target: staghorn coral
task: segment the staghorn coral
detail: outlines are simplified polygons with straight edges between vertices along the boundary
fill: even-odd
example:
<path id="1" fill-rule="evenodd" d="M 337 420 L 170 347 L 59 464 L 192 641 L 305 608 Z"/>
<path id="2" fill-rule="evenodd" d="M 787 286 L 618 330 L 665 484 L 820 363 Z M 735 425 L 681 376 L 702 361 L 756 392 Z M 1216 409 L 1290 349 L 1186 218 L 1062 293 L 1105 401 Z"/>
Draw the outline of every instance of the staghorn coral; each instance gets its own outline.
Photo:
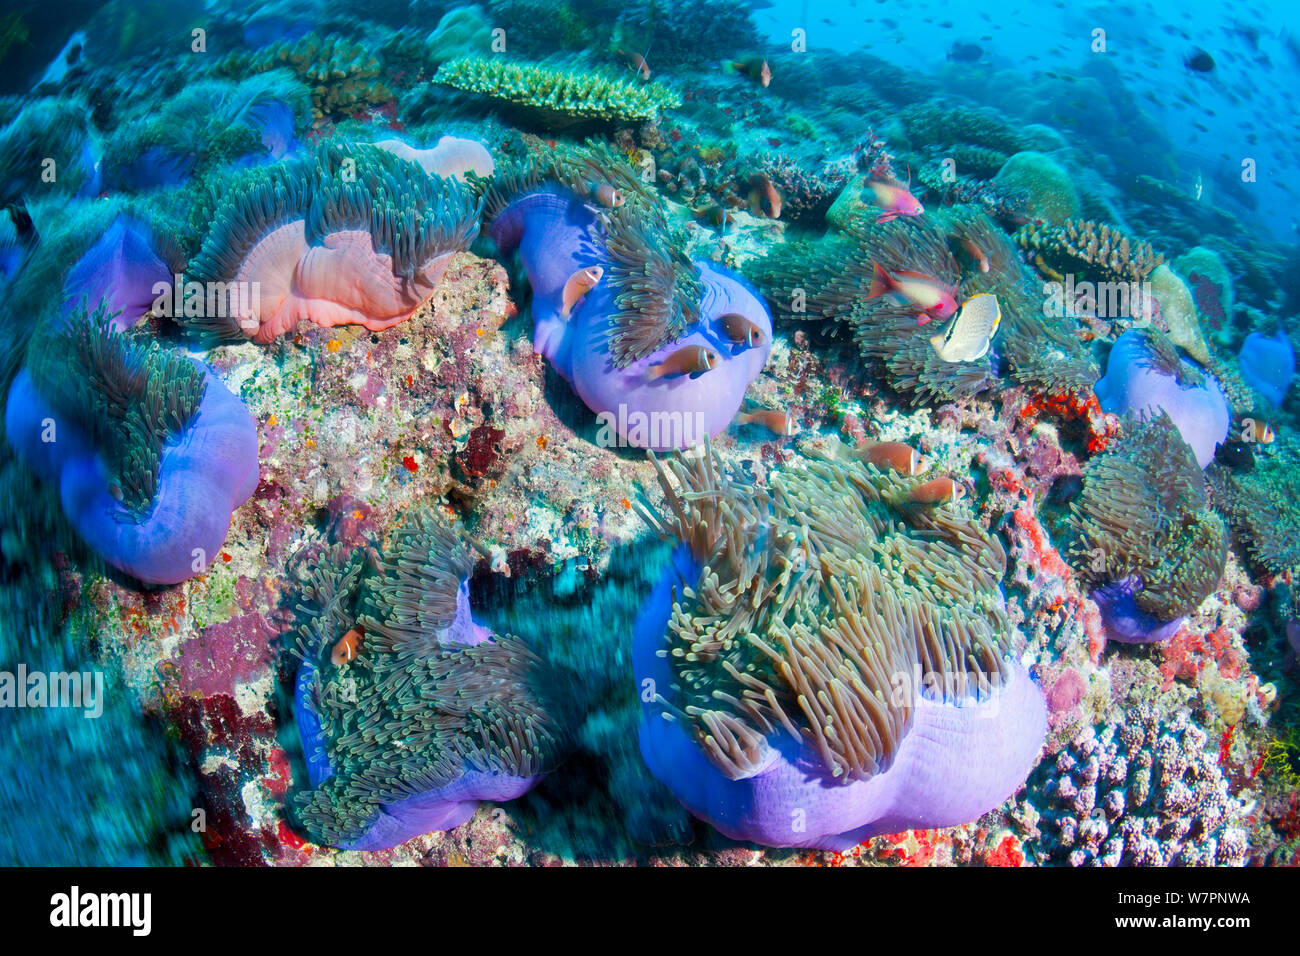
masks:
<path id="1" fill-rule="evenodd" d="M 30 343 L 27 367 L 13 379 L 5 409 L 6 436 L 20 458 L 45 482 L 58 488 L 64 512 L 83 539 L 110 564 L 149 584 L 175 584 L 205 570 L 224 542 L 232 512 L 250 496 L 258 481 L 256 428 L 244 406 L 204 366 L 177 353 L 143 345 L 112 329 L 102 306 L 92 314 L 83 307 Z"/>
<path id="2" fill-rule="evenodd" d="M 228 55 L 217 67 L 217 72 L 225 76 L 241 77 L 263 73 L 283 67 L 291 70 L 311 87 L 312 109 L 316 119 L 348 117 L 364 108 L 382 104 L 392 99 L 392 94 L 382 81 L 383 63 L 363 45 L 336 35 L 322 37 L 314 32 L 294 41 L 286 41 L 252 52 L 237 51 Z"/>
<path id="3" fill-rule="evenodd" d="M 310 570 L 297 648 L 301 660 L 295 681 L 295 719 L 307 758 L 311 788 L 295 795 L 291 803 L 300 826 L 318 843 L 350 849 L 387 849 L 422 833 L 458 827 L 472 816 L 480 800 L 508 800 L 530 789 L 556 761 L 563 738 L 543 701 L 544 666 L 519 638 L 493 635 L 470 617 L 468 579 L 473 563 L 470 553 L 439 519 L 422 510 L 397 532 L 385 559 L 333 546 L 320 566 Z M 353 659 L 338 663 L 330 656 L 338 641 L 355 628 L 363 633 Z"/>
<path id="4" fill-rule="evenodd" d="M 946 509 L 914 504 L 907 495 L 916 482 L 860 463 L 816 462 L 779 472 L 763 487 L 726 468 L 710 448 L 656 466 L 667 505 L 661 514 L 642 506 L 643 518 L 663 536 L 680 540 L 672 570 L 648 601 L 636 626 L 634 665 L 642 696 L 641 749 L 650 769 L 693 812 L 729 836 L 774 845 L 841 849 L 876 833 L 965 822 L 992 808 L 1023 782 L 1045 734 L 1045 707 L 1040 690 L 1007 654 L 1010 635 L 999 587 L 1006 553 L 976 522 Z"/>
<path id="5" fill-rule="evenodd" d="M 444 64 L 434 78 L 434 82 L 501 101 L 555 128 L 590 121 L 656 121 L 661 111 L 679 106 L 682 101 L 675 93 L 657 83 L 641 85 L 596 73 L 552 69 L 506 62 L 496 59 L 462 58 Z"/>
<path id="6" fill-rule="evenodd" d="M 1069 525 L 1074 538 L 1070 552 L 1072 562 L 1093 590 L 1111 638 L 1125 642 L 1145 642 L 1166 639 L 1182 619 L 1195 610 L 1221 579 L 1226 561 L 1228 543 L 1224 522 L 1208 508 L 1204 477 L 1192 451 L 1165 412 L 1144 420 L 1126 418 L 1122 437 L 1086 465 L 1081 496 L 1072 504 Z"/>
<path id="7" fill-rule="evenodd" d="M 771 320 L 755 294 L 729 272 L 706 262 L 691 263 L 669 237 L 662 203 L 607 147 L 548 151 L 503 176 L 487 195 L 489 210 L 498 210 L 487 231 L 502 253 L 519 252 L 531 284 L 535 350 L 546 356 L 600 420 L 632 445 L 662 449 L 689 446 L 724 429 L 739 408 L 747 386 L 762 369 L 771 346 Z M 691 347 L 715 358 L 691 374 L 661 375 L 659 364 Z M 594 267 L 601 277 L 566 314 L 564 294 L 571 277 Z M 622 198 L 617 205 L 603 210 L 592 194 L 609 189 Z M 724 324 L 727 316 L 738 318 L 754 334 L 738 337 Z"/>
<path id="8" fill-rule="evenodd" d="M 1164 262 L 1164 256 L 1155 252 L 1149 244 L 1133 241 L 1113 227 L 1088 220 L 1067 219 L 1059 225 L 1030 223 L 1018 230 L 1014 237 L 1017 244 L 1030 253 L 1033 263 L 1044 276 L 1055 281 L 1062 281 L 1067 274 L 1096 281 L 1127 282 L 1143 282 Z"/>
<path id="9" fill-rule="evenodd" d="M 187 267 L 185 314 L 177 317 L 192 331 L 232 340 L 245 335 L 264 345 L 306 319 L 327 326 L 358 324 L 377 332 L 406 319 L 434 291 L 452 254 L 466 248 L 477 234 L 481 203 L 461 181 L 427 175 L 419 164 L 377 146 L 335 142 L 321 144 L 313 154 L 254 169 L 233 181 L 212 186 L 207 203 L 196 208 L 194 220 L 211 222 L 200 248 Z"/>

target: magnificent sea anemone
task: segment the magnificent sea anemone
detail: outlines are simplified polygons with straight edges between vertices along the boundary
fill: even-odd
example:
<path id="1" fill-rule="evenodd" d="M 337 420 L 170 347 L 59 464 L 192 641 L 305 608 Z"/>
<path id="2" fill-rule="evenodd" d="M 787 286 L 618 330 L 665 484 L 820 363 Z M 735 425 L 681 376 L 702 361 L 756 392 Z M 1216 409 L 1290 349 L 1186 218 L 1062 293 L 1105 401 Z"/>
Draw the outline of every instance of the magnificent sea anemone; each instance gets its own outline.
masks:
<path id="1" fill-rule="evenodd" d="M 757 294 L 737 276 L 709 262 L 691 262 L 673 247 L 667 233 L 661 201 L 645 190 L 632 170 L 603 151 L 594 149 L 553 157 L 503 179 L 492 196 L 499 211 L 487 231 L 502 253 L 518 251 L 531 286 L 535 350 L 547 357 L 601 422 L 628 444 L 659 450 L 687 447 L 725 429 L 740 408 L 746 389 L 763 368 L 771 347 L 772 321 Z"/>
<path id="2" fill-rule="evenodd" d="M 146 346 L 113 329 L 101 305 L 94 314 L 80 307 L 55 329 L 33 340 L 25 367 L 10 385 L 5 412 L 6 435 L 15 452 L 42 480 L 58 487 L 64 512 L 81 537 L 110 564 L 148 584 L 176 584 L 204 571 L 224 543 L 233 511 L 251 495 L 258 481 L 256 425 L 240 401 L 203 364 L 155 345 Z"/>
<path id="3" fill-rule="evenodd" d="M 230 339 L 244 336 L 265 344 L 307 320 L 326 326 L 358 324 L 377 332 L 407 319 L 434 291 L 453 253 L 467 248 L 477 234 L 480 205 L 462 182 L 429 175 L 416 163 L 374 145 L 333 143 L 320 146 L 313 154 L 254 169 L 212 194 L 211 228 L 186 273 L 186 286 L 203 290 L 203 296 L 188 296 L 183 321 L 194 329 Z"/>
<path id="4" fill-rule="evenodd" d="M 1023 668 L 1008 656 L 1009 631 L 999 583 L 1005 569 L 1005 551 L 975 520 L 907 499 L 915 480 L 856 462 L 816 462 L 774 474 L 764 487 L 726 470 L 711 449 L 656 465 L 667 502 L 666 517 L 643 507 L 644 517 L 664 535 L 680 539 L 672 570 L 649 598 L 636 625 L 633 662 L 642 703 L 641 751 L 652 772 L 696 815 L 732 838 L 765 844 L 841 850 L 877 834 L 966 823 L 996 806 L 1023 784 L 1047 732 L 1043 693 Z"/>
<path id="5" fill-rule="evenodd" d="M 424 833 L 454 828 L 470 818 L 481 800 L 511 800 L 534 786 L 555 761 L 561 736 L 543 701 L 544 665 L 522 641 L 508 636 L 495 637 L 470 617 L 468 576 L 473 564 L 470 553 L 437 518 L 421 511 L 397 532 L 386 560 L 366 561 L 362 553 L 335 547 L 312 573 L 299 648 L 302 659 L 295 682 L 296 722 L 307 759 L 310 788 L 295 795 L 294 806 L 299 823 L 317 843 L 351 849 L 384 850 Z"/>

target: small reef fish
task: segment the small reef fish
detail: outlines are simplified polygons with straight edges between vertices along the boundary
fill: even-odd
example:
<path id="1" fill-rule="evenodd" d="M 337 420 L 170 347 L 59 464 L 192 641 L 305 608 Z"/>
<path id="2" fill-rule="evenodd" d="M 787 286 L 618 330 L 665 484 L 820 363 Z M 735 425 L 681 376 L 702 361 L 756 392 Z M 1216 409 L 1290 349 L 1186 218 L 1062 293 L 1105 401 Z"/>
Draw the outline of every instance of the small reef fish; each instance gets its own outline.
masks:
<path id="1" fill-rule="evenodd" d="M 736 313 L 728 313 L 721 316 L 718 320 L 722 325 L 727 336 L 732 342 L 750 347 L 754 347 L 762 343 L 762 330 L 754 323 L 742 314 Z"/>
<path id="2" fill-rule="evenodd" d="M 1276 431 L 1270 423 L 1262 419 L 1246 418 L 1241 421 L 1239 433 L 1243 442 L 1261 444 L 1272 444 L 1276 438 Z"/>
<path id="3" fill-rule="evenodd" d="M 567 318 L 577 303 L 603 278 L 603 266 L 591 266 L 574 272 L 565 283 L 562 291 L 561 316 Z"/>
<path id="4" fill-rule="evenodd" d="M 970 239 L 960 239 L 960 245 L 962 249 L 978 267 L 981 273 L 985 273 L 989 272 L 990 266 L 987 255 Z"/>
<path id="5" fill-rule="evenodd" d="M 684 346 L 671 354 L 661 363 L 650 366 L 647 370 L 648 377 L 652 379 L 681 375 L 694 376 L 710 370 L 717 364 L 718 356 L 711 350 L 701 346 Z"/>
<path id="6" fill-rule="evenodd" d="M 866 180 L 861 196 L 862 202 L 871 202 L 882 210 L 876 221 L 887 222 L 902 216 L 916 216 L 924 213 L 924 207 L 910 191 L 910 183 L 904 184 L 893 180 L 872 177 Z"/>
<path id="7" fill-rule="evenodd" d="M 749 197 L 751 210 L 755 216 L 762 215 L 772 219 L 780 219 L 782 204 L 781 196 L 767 175 L 759 173 L 752 178 Z"/>
<path id="8" fill-rule="evenodd" d="M 731 74 L 741 74 L 760 83 L 765 89 L 769 86 L 772 76 L 771 70 L 765 58 L 754 57 L 739 61 L 726 61 L 723 65 L 724 71 Z"/>
<path id="9" fill-rule="evenodd" d="M 1207 52 L 1199 48 L 1194 48 L 1192 52 L 1185 58 L 1184 63 L 1187 68 L 1202 73 L 1208 73 L 1214 70 L 1215 66 L 1215 62 L 1212 56 Z"/>
<path id="10" fill-rule="evenodd" d="M 331 652 L 331 662 L 336 666 L 341 666 L 354 660 L 357 655 L 364 636 L 364 631 L 360 628 L 352 628 L 335 644 Z"/>
<path id="11" fill-rule="evenodd" d="M 589 193 L 591 197 L 606 208 L 617 208 L 623 205 L 625 198 L 617 189 L 607 183 L 591 183 L 589 187 Z"/>
<path id="12" fill-rule="evenodd" d="M 963 305 L 961 310 L 945 332 L 933 336 L 930 341 L 939 357 L 947 362 L 968 362 L 978 360 L 988 353 L 991 340 L 999 327 L 1001 317 L 999 304 L 995 295 L 988 293 L 981 293 L 970 298 Z"/>
<path id="13" fill-rule="evenodd" d="M 787 437 L 795 435 L 799 432 L 799 427 L 792 414 L 788 411 L 760 409 L 751 411 L 743 411 L 736 415 L 735 423 L 739 426 L 751 424 L 758 424 L 775 434 Z"/>
<path id="14" fill-rule="evenodd" d="M 901 442 L 868 442 L 855 449 L 855 455 L 863 462 L 884 469 L 890 469 L 908 476 L 913 476 L 924 470 L 925 464 L 923 457 L 914 447 Z"/>
<path id="15" fill-rule="evenodd" d="M 957 309 L 955 288 L 932 277 L 919 273 L 905 270 L 890 274 L 877 263 L 873 262 L 873 278 L 865 298 L 870 299 L 889 294 L 895 295 L 909 303 L 924 309 L 918 317 L 918 324 L 923 325 L 935 318 L 945 318 L 955 313 Z"/>
<path id="16" fill-rule="evenodd" d="M 721 232 L 725 232 L 727 226 L 733 223 L 734 219 L 729 210 L 717 203 L 691 209 L 692 215 L 697 219 L 717 229 Z"/>
<path id="17" fill-rule="evenodd" d="M 648 81 L 651 77 L 651 72 L 644 56 L 634 52 L 625 52 L 620 48 L 616 52 L 625 59 L 631 68 L 637 72 L 643 81 Z"/>
<path id="18" fill-rule="evenodd" d="M 965 495 L 965 487 L 947 475 L 919 484 L 910 490 L 909 497 L 914 502 L 925 504 L 945 504 L 957 501 Z"/>

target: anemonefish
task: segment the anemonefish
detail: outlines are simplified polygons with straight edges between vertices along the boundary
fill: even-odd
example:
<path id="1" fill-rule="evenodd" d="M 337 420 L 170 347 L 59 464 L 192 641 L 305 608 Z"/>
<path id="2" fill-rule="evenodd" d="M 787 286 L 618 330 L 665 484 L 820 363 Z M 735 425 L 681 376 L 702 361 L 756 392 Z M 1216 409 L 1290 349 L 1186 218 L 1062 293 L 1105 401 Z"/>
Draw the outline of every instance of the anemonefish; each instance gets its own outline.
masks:
<path id="1" fill-rule="evenodd" d="M 647 376 L 652 379 L 670 376 L 687 375 L 692 377 L 712 369 L 718 362 L 717 354 L 703 346 L 684 346 L 671 354 L 662 362 L 647 368 Z"/>
<path id="2" fill-rule="evenodd" d="M 570 315 L 575 305 L 603 278 L 603 266 L 591 266 L 586 268 L 575 271 L 566 282 L 562 290 L 561 310 L 560 315 L 566 318 Z"/>
<path id="3" fill-rule="evenodd" d="M 919 474 L 923 470 L 924 460 L 918 451 L 909 445 L 899 442 L 867 442 L 855 451 L 861 461 L 882 468 L 887 468 L 908 476 Z"/>
<path id="4" fill-rule="evenodd" d="M 727 313 L 717 319 L 722 325 L 727 336 L 733 343 L 742 344 L 748 347 L 754 347 L 762 344 L 763 332 L 756 324 L 742 314 L 736 313 Z"/>
<path id="5" fill-rule="evenodd" d="M 913 501 L 924 504 L 944 504 L 955 502 L 966 494 L 964 486 L 947 476 L 943 476 L 920 484 L 911 489 L 908 497 Z"/>
<path id="6" fill-rule="evenodd" d="M 742 412 L 737 415 L 735 421 L 737 425 L 758 424 L 775 434 L 787 437 L 792 436 L 798 433 L 799 427 L 790 411 L 783 411 L 762 409 Z"/>
<path id="7" fill-rule="evenodd" d="M 331 653 L 331 661 L 336 666 L 341 666 L 354 660 L 358 654 L 364 637 L 364 630 L 358 626 L 347 631 L 343 636 L 334 646 Z"/>

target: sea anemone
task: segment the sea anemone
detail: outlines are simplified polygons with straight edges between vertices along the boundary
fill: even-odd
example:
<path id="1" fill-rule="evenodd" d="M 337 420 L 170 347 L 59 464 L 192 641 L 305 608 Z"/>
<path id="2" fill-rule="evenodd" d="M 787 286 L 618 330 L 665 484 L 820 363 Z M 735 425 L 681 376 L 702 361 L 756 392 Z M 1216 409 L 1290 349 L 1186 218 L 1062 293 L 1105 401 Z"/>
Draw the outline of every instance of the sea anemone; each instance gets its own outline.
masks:
<path id="1" fill-rule="evenodd" d="M 424 833 L 457 827 L 471 817 L 481 800 L 510 800 L 534 786 L 556 761 L 562 737 L 543 700 L 546 667 L 520 639 L 494 636 L 471 619 L 467 577 L 474 564 L 469 552 L 439 518 L 420 511 L 396 533 L 386 560 L 334 546 L 311 571 L 297 651 L 301 657 L 295 683 L 296 722 L 306 756 L 310 786 L 293 797 L 293 811 L 302 828 L 318 843 L 349 849 L 386 849 Z M 338 665 L 330 658 L 340 639 L 360 631 L 355 658 Z"/>
<path id="2" fill-rule="evenodd" d="M 146 346 L 113 329 L 102 305 L 93 313 L 80 306 L 67 319 L 31 341 L 27 364 L 10 385 L 5 411 L 6 436 L 19 457 L 45 482 L 58 488 L 65 515 L 88 545 L 113 566 L 148 584 L 176 584 L 204 571 L 223 545 L 233 511 L 251 495 L 258 481 L 256 425 L 240 401 L 202 364 L 156 345 Z"/>
<path id="3" fill-rule="evenodd" d="M 741 279 L 713 263 L 689 261 L 669 238 L 661 202 L 643 186 L 631 169 L 599 147 L 548 156 L 502 178 L 488 198 L 500 210 L 487 231 L 502 253 L 518 252 L 531 284 L 535 350 L 548 358 L 605 427 L 632 445 L 660 450 L 690 446 L 725 429 L 739 409 L 748 385 L 764 367 L 771 345 L 771 320 L 758 297 Z M 671 357 L 691 348 L 714 357 L 679 373 L 664 370 Z M 578 301 L 565 301 L 573 277 L 594 268 L 601 276 Z M 617 196 L 616 205 L 605 208 L 593 195 Z"/>
<path id="4" fill-rule="evenodd" d="M 1248 386 L 1262 396 L 1275 407 L 1281 406 L 1295 373 L 1296 361 L 1294 349 L 1284 328 L 1279 327 L 1273 336 L 1266 336 L 1258 332 L 1251 332 L 1244 341 L 1239 354 L 1241 375 Z"/>
<path id="5" fill-rule="evenodd" d="M 1228 542 L 1223 521 L 1208 508 L 1204 476 L 1193 452 L 1168 414 L 1162 411 L 1146 419 L 1125 418 L 1123 436 L 1085 466 L 1081 496 L 1073 505 L 1069 523 L 1075 539 L 1071 548 L 1072 561 L 1093 589 L 1092 595 L 1100 607 L 1108 636 L 1120 642 L 1147 643 L 1168 639 L 1219 583 L 1226 562 Z"/>
<path id="6" fill-rule="evenodd" d="M 1231 410 L 1226 396 L 1217 379 L 1191 360 L 1181 357 L 1168 337 L 1153 329 L 1131 329 L 1117 339 L 1108 358 L 1106 373 L 1095 385 L 1096 394 L 1103 411 L 1120 415 L 1133 414 L 1141 416 L 1165 412 L 1193 451 L 1197 461 L 1203 469 L 1213 459 L 1217 446 L 1227 438 L 1231 420 Z"/>
<path id="7" fill-rule="evenodd" d="M 814 462 L 774 474 L 762 487 L 726 468 L 710 448 L 656 464 L 667 505 L 664 515 L 642 506 L 643 517 L 662 535 L 680 540 L 671 571 L 650 596 L 636 625 L 633 659 L 642 703 L 641 751 L 652 772 L 695 814 L 732 838 L 765 844 L 841 850 L 875 834 L 966 823 L 993 808 L 1021 785 L 1037 757 L 1046 732 L 1046 708 L 1040 689 L 1008 654 L 1010 633 L 1000 589 L 1006 552 L 977 522 L 948 508 L 916 504 L 907 497 L 916 480 L 856 462 Z"/>
<path id="8" fill-rule="evenodd" d="M 186 286 L 200 293 L 187 297 L 183 316 L 177 317 L 193 330 L 226 338 L 245 336 L 267 344 L 306 319 L 325 326 L 359 324 L 373 331 L 385 330 L 410 316 L 435 289 L 453 252 L 466 249 L 477 233 L 480 206 L 464 183 L 426 174 L 418 164 L 376 146 L 335 142 L 322 145 L 311 155 L 251 170 L 233 182 L 213 188 L 209 204 L 198 216 L 210 213 L 212 225 L 186 272 Z"/>

